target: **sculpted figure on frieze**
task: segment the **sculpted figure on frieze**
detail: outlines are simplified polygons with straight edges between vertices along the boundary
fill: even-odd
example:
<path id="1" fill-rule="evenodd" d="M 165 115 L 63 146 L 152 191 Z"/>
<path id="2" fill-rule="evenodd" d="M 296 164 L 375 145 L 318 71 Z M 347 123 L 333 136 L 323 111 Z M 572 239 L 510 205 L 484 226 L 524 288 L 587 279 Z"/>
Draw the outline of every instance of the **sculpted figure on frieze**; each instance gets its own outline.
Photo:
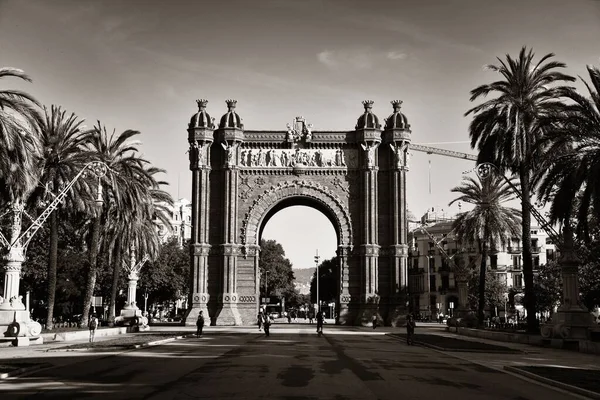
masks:
<path id="1" fill-rule="evenodd" d="M 225 161 L 225 165 L 226 167 L 235 166 L 237 163 L 236 157 L 237 151 L 238 143 L 230 144 L 225 143 L 221 143 L 221 145 L 225 151 L 226 153 Z"/>
<path id="2" fill-rule="evenodd" d="M 375 166 L 375 151 L 380 143 L 362 144 L 361 142 L 361 147 L 362 147 L 366 154 L 367 167 L 370 168 Z"/>
<path id="3" fill-rule="evenodd" d="M 390 147 L 394 153 L 394 157 L 396 168 L 401 169 L 408 166 L 408 143 L 404 141 L 401 145 L 395 144 L 394 145 L 390 144 Z"/>
<path id="4" fill-rule="evenodd" d="M 347 154 L 341 149 L 297 149 L 273 149 L 265 150 L 261 149 L 255 150 L 249 149 L 240 151 L 240 165 L 247 167 L 293 167 L 296 165 L 301 165 L 315 167 L 347 167 L 349 162 L 351 163 L 350 167 L 354 166 L 356 158 L 355 154 Z"/>

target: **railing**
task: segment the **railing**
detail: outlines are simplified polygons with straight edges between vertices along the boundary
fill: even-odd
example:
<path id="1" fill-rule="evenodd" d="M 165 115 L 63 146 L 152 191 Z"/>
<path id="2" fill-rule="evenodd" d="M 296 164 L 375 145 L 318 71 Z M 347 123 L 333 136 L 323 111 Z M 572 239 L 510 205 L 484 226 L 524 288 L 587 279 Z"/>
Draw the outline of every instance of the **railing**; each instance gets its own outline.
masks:
<path id="1" fill-rule="evenodd" d="M 520 246 L 508 246 L 508 253 L 521 253 L 522 251 L 522 247 Z"/>
<path id="2" fill-rule="evenodd" d="M 434 249 L 430 249 L 429 251 L 428 249 L 428 256 L 434 256 L 436 255 L 436 251 Z"/>
<path id="3" fill-rule="evenodd" d="M 539 254 L 541 251 L 541 247 L 539 246 L 532 246 L 531 249 L 532 253 L 537 254 Z"/>

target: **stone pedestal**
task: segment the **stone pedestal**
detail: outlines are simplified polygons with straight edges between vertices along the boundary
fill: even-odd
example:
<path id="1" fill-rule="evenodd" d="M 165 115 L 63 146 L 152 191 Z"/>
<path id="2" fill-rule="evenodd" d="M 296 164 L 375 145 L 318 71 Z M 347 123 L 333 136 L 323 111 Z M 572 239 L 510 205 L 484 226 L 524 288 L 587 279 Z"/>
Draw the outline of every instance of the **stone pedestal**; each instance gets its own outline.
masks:
<path id="1" fill-rule="evenodd" d="M 238 297 L 237 293 L 224 293 L 222 296 L 222 303 L 218 302 L 222 305 L 217 313 L 217 317 L 220 325 L 243 325 L 242 319 L 237 305 Z"/>
<path id="2" fill-rule="evenodd" d="M 379 307 L 379 297 L 375 294 L 367 294 L 361 298 L 361 303 L 355 323 L 355 325 L 362 326 L 369 326 L 372 324 L 373 316 L 377 316 L 378 323 L 382 323 L 383 320 L 380 314 Z"/>
<path id="3" fill-rule="evenodd" d="M 593 317 L 586 308 L 579 303 L 578 272 L 578 268 L 581 262 L 576 253 L 574 247 L 572 229 L 568 221 L 564 223 L 563 234 L 563 244 L 561 247 L 562 254 L 559 262 L 561 266 L 561 271 L 563 286 L 562 304 L 553 316 L 550 324 L 543 324 L 540 328 L 542 337 L 567 340 L 584 340 L 589 339 L 590 329 L 595 326 Z"/>

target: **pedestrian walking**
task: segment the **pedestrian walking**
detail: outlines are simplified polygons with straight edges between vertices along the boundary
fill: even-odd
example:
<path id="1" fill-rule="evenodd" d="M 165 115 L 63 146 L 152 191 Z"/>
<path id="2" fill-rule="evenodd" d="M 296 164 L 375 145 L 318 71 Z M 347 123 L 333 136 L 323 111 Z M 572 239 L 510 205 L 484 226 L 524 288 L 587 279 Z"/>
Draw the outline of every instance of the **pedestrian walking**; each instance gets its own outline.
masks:
<path id="1" fill-rule="evenodd" d="M 414 333 L 415 327 L 416 325 L 412 315 L 409 314 L 407 320 L 406 326 L 407 332 L 407 345 L 414 345 Z"/>
<path id="2" fill-rule="evenodd" d="M 320 336 L 321 335 L 323 331 L 323 327 L 324 317 L 322 311 L 318 311 L 316 315 L 317 328 L 317 332 Z"/>
<path id="3" fill-rule="evenodd" d="M 203 315 L 203 311 L 200 311 L 196 322 L 197 328 L 196 336 L 198 337 L 202 336 L 203 327 L 205 323 L 205 320 Z"/>
<path id="4" fill-rule="evenodd" d="M 89 343 L 93 343 L 95 336 L 95 332 L 98 326 L 98 318 L 94 315 L 96 314 L 92 314 L 90 318 L 88 323 L 89 333 Z"/>
<path id="5" fill-rule="evenodd" d="M 270 336 L 270 328 L 271 322 L 268 316 L 264 316 L 263 323 L 264 330 L 267 337 Z"/>
<path id="6" fill-rule="evenodd" d="M 377 325 L 377 316 L 375 313 L 372 318 L 372 325 L 373 329 L 376 329 Z"/>
<path id="7" fill-rule="evenodd" d="M 260 310 L 257 316 L 257 320 L 259 332 L 261 330 L 263 322 L 263 314 Z"/>

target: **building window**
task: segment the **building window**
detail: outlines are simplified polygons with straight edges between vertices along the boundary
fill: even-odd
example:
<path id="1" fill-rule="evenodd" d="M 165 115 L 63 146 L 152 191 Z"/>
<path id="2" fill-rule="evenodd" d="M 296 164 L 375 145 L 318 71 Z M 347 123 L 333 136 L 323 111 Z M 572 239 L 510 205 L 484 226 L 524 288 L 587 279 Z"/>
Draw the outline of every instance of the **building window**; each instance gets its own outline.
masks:
<path id="1" fill-rule="evenodd" d="M 514 274 L 513 277 L 513 286 L 516 288 L 522 288 L 522 275 L 520 274 Z"/>
<path id="2" fill-rule="evenodd" d="M 546 252 L 546 256 L 548 261 L 553 261 L 555 258 L 555 253 L 554 249 L 547 249 Z"/>
<path id="3" fill-rule="evenodd" d="M 513 268 L 516 269 L 521 269 L 521 256 L 519 255 L 513 255 L 512 259 L 513 263 Z"/>
<path id="4" fill-rule="evenodd" d="M 449 284 L 449 276 L 442 276 L 441 278 L 441 282 L 442 290 L 446 291 L 448 290 L 450 285 Z"/>
<path id="5" fill-rule="evenodd" d="M 539 257 L 532 257 L 533 264 L 533 268 L 535 269 L 539 269 L 540 265 L 540 261 Z"/>
<path id="6" fill-rule="evenodd" d="M 430 291 L 436 291 L 436 277 L 435 275 L 431 275 L 430 278 Z"/>
<path id="7" fill-rule="evenodd" d="M 435 270 L 435 258 L 433 257 L 429 257 L 429 267 L 431 272 L 434 272 Z"/>
<path id="8" fill-rule="evenodd" d="M 496 255 L 490 255 L 490 266 L 492 270 L 496 270 L 498 266 L 497 264 L 498 258 L 498 256 Z"/>

